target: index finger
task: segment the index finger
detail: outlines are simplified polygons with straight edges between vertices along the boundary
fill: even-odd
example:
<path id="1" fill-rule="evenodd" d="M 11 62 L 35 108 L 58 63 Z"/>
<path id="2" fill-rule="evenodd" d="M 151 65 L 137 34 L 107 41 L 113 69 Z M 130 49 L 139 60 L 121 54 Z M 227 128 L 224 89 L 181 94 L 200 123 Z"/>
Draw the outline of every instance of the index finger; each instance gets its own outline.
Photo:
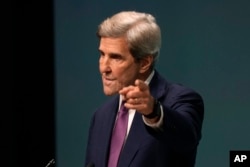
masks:
<path id="1" fill-rule="evenodd" d="M 147 89 L 148 87 L 148 85 L 143 81 L 138 79 L 135 81 L 135 85 L 142 91 Z"/>
<path id="2" fill-rule="evenodd" d="M 129 91 L 134 89 L 134 86 L 131 86 L 131 85 L 127 87 L 123 87 L 119 92 L 119 94 L 124 95 L 126 95 Z"/>

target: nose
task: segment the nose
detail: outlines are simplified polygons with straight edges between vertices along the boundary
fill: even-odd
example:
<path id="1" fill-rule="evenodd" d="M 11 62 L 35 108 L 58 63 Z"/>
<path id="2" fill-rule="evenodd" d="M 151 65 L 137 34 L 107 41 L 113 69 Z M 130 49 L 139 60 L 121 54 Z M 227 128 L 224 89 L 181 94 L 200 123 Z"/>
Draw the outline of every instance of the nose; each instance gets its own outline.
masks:
<path id="1" fill-rule="evenodd" d="M 111 72 L 111 69 L 109 59 L 107 56 L 102 55 L 101 57 L 100 55 L 99 62 L 99 68 L 101 73 L 104 74 L 105 73 L 106 74 Z"/>

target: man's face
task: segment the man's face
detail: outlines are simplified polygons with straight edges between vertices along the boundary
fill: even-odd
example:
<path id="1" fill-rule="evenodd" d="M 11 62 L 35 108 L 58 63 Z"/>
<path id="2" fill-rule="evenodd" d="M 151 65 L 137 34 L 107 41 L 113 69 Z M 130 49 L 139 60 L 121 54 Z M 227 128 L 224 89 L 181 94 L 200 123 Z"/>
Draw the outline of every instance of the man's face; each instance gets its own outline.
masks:
<path id="1" fill-rule="evenodd" d="M 127 43 L 124 37 L 114 38 L 107 38 L 102 37 L 100 40 L 99 50 L 100 52 L 99 65 L 99 69 L 102 77 L 103 87 L 104 93 L 107 95 L 112 95 L 116 93 L 124 87 L 129 85 L 133 85 L 136 78 L 137 79 L 138 78 L 140 69 L 140 63 L 136 62 L 135 61 L 129 50 Z"/>

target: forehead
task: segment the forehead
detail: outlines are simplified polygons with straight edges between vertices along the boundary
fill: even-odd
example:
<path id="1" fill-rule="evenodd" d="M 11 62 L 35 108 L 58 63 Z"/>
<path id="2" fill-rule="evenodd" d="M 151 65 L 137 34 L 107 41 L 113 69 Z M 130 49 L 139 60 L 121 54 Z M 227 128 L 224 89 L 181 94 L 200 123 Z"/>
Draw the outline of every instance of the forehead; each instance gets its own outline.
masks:
<path id="1" fill-rule="evenodd" d="M 129 51 L 128 45 L 126 40 L 125 37 L 112 38 L 108 37 L 102 37 L 100 40 L 99 50 L 104 51 L 102 52 L 106 52 L 109 53 L 107 52 L 122 53 L 128 53 Z"/>

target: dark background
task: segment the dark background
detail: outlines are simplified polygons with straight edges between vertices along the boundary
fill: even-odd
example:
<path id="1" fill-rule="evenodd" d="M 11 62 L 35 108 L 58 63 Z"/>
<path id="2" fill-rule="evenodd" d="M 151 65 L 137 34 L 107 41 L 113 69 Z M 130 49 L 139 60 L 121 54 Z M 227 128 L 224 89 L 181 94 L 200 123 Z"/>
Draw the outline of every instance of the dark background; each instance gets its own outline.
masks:
<path id="1" fill-rule="evenodd" d="M 55 138 L 54 91 L 54 47 L 53 16 L 53 1 L 46 0 L 42 1 L 11 1 L 11 39 L 12 67 L 11 80 L 12 92 L 11 105 L 1 112 L 5 113 L 1 117 L 1 123 L 4 130 L 1 133 L 1 138 L 4 139 L 1 143 L 1 150 L 3 157 L 1 157 L 1 166 L 20 167 L 28 166 L 33 167 L 45 167 L 48 162 L 55 157 Z"/>
<path id="2" fill-rule="evenodd" d="M 121 10 L 135 10 L 152 13 L 156 18 L 162 30 L 163 39 L 160 60 L 157 65 L 158 71 L 169 80 L 180 83 L 195 89 L 203 96 L 205 103 L 205 117 L 203 129 L 203 137 L 199 147 L 197 158 L 197 167 L 224 166 L 229 166 L 229 150 L 250 150 L 250 135 L 249 131 L 250 125 L 250 87 L 250 68 L 249 64 L 250 60 L 250 0 L 206 0 L 202 1 L 194 0 L 188 1 L 184 0 L 170 1 L 161 0 L 157 1 L 117 1 L 111 0 L 107 1 L 97 0 L 90 1 L 84 0 L 59 0 L 47 1 L 11 1 L 12 38 L 11 49 L 13 53 L 13 82 L 11 111 L 4 114 L 1 122 L 4 128 L 2 147 L 7 158 L 3 160 L 10 166 L 45 166 L 52 158 L 56 158 L 57 166 L 62 167 L 75 166 L 83 167 L 87 137 L 87 132 L 90 118 L 96 107 L 103 103 L 106 98 L 102 92 L 101 82 L 98 71 L 98 41 L 95 35 L 97 25 L 105 18 Z"/>
<path id="3" fill-rule="evenodd" d="M 131 1 L 103 0 L 55 0 L 55 44 L 56 104 L 56 147 L 57 159 L 59 167 L 76 166 L 83 166 L 89 123 L 92 113 L 108 98 L 103 95 L 102 86 L 98 69 L 98 40 L 95 35 L 98 24 L 106 18 L 122 10 L 134 10 L 152 13 L 156 18 L 162 30 L 162 47 L 159 60 L 156 67 L 161 74 L 168 80 L 186 85 L 198 91 L 204 99 L 205 105 L 205 117 L 203 127 L 203 137 L 199 146 L 196 167 L 209 167 L 213 166 L 224 167 L 229 167 L 229 150 L 250 150 L 250 120 L 250 76 L 250 0 L 167 0 L 147 1 L 135 0 Z"/>

